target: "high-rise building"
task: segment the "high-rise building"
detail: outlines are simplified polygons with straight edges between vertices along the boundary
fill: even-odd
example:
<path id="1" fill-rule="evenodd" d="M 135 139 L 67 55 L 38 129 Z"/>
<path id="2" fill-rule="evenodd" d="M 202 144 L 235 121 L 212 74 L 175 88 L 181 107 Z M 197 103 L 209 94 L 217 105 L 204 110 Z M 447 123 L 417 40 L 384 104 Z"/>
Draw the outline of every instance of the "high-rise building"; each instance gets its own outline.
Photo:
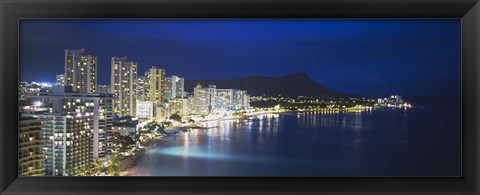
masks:
<path id="1" fill-rule="evenodd" d="M 65 81 L 65 85 L 71 86 L 73 91 L 83 93 L 95 93 L 97 85 L 97 57 L 95 56 L 85 54 L 84 49 L 79 50 L 65 50 L 65 75 L 64 73 Z"/>
<path id="2" fill-rule="evenodd" d="M 177 113 L 181 116 L 184 116 L 189 114 L 188 102 L 188 98 L 174 98 L 169 100 L 169 107 L 170 115 Z"/>
<path id="3" fill-rule="evenodd" d="M 147 101 L 153 102 L 158 104 L 162 103 L 164 99 L 163 99 L 165 92 L 165 81 L 166 79 L 165 74 L 165 70 L 163 69 L 158 69 L 157 67 L 153 66 L 153 67 L 149 69 L 146 73 L 145 78 L 146 76 L 146 82 L 148 82 L 148 88 Z"/>
<path id="4" fill-rule="evenodd" d="M 146 101 L 147 85 L 148 83 L 146 81 L 145 76 L 139 76 L 137 79 L 137 102 L 142 101 Z"/>
<path id="5" fill-rule="evenodd" d="M 51 92 L 40 92 L 33 95 L 27 95 L 27 99 L 42 103 L 44 107 L 50 108 L 48 112 L 64 115 L 77 116 L 80 112 L 87 116 L 91 116 L 90 127 L 92 138 L 92 149 L 91 153 L 93 158 L 102 158 L 111 153 L 112 139 L 111 135 L 112 127 L 112 119 L 113 113 L 112 108 L 113 94 L 88 94 L 72 92 L 66 92 L 64 87 L 60 86 L 53 86 Z"/>
<path id="6" fill-rule="evenodd" d="M 127 61 L 127 57 L 111 57 L 111 93 L 114 94 L 115 98 L 113 105 L 114 113 L 119 116 L 134 116 L 136 107 L 137 95 L 137 62 Z"/>
<path id="7" fill-rule="evenodd" d="M 199 83 L 194 89 L 194 105 L 193 114 L 209 114 L 215 111 L 224 111 L 244 109 L 248 109 L 249 107 L 250 99 L 246 91 L 235 89 L 217 89 L 215 85 L 211 85 L 207 88 L 202 88 Z M 188 106 L 188 99 L 187 104 Z"/>
<path id="8" fill-rule="evenodd" d="M 250 97 L 247 93 L 247 91 L 241 90 L 236 90 L 235 92 L 233 108 L 234 110 L 243 109 L 249 109 L 250 107 Z"/>
<path id="9" fill-rule="evenodd" d="M 110 91 L 111 89 L 110 85 L 98 85 L 97 88 L 97 92 L 95 93 L 104 94 L 109 94 L 112 92 Z"/>
<path id="10" fill-rule="evenodd" d="M 194 100 L 195 108 L 194 110 L 195 114 L 210 114 L 214 108 L 215 106 L 215 91 L 216 87 L 215 85 L 211 85 L 210 84 L 208 88 L 203 88 L 199 83 L 194 89 Z"/>
<path id="11" fill-rule="evenodd" d="M 58 74 L 60 75 L 56 75 L 56 84 L 59 85 L 64 86 L 65 84 L 65 78 L 64 74 Z"/>
<path id="12" fill-rule="evenodd" d="M 173 98 L 181 98 L 185 97 L 184 86 L 184 78 L 182 78 L 177 76 L 173 76 L 171 77 L 167 77 L 166 80 L 165 89 L 164 100 L 167 100 Z"/>
<path id="13" fill-rule="evenodd" d="M 46 155 L 45 164 L 46 175 L 59 175 L 63 176 L 74 175 L 78 175 L 81 168 L 86 168 L 91 164 L 92 160 L 91 150 L 92 146 L 92 138 L 90 126 L 92 116 L 81 115 L 80 113 L 74 116 L 51 113 L 39 114 L 32 113 L 34 114 L 23 114 L 27 117 L 32 117 L 42 121 L 43 127 L 43 137 L 46 141 L 42 152 Z"/>
<path id="14" fill-rule="evenodd" d="M 45 161 L 45 155 L 43 150 L 45 142 L 43 135 L 42 122 L 37 119 L 29 117 L 23 117 L 19 120 L 18 145 L 18 156 L 19 154 L 18 174 L 21 176 L 40 176 L 45 175 L 45 169 L 44 165 Z"/>
<path id="15" fill-rule="evenodd" d="M 168 102 L 169 99 L 174 98 L 172 92 L 173 88 L 172 83 L 172 77 L 167 77 L 165 80 L 165 84 L 164 93 L 162 99 L 163 97 L 163 101 Z"/>
<path id="16" fill-rule="evenodd" d="M 247 93 L 247 91 L 235 89 L 216 89 L 215 92 L 215 106 L 214 110 L 221 111 L 231 110 L 248 109 L 249 107 L 249 101 L 250 103 L 249 97 Z"/>
<path id="17" fill-rule="evenodd" d="M 234 106 L 234 99 L 236 90 L 232 89 L 216 89 L 215 92 L 215 105 L 214 109 L 217 110 L 225 111 L 228 110 L 232 110 Z"/>
<path id="18" fill-rule="evenodd" d="M 194 114 L 195 110 L 195 100 L 194 96 L 190 96 L 188 97 L 187 98 L 187 113 L 185 114 L 189 115 Z"/>

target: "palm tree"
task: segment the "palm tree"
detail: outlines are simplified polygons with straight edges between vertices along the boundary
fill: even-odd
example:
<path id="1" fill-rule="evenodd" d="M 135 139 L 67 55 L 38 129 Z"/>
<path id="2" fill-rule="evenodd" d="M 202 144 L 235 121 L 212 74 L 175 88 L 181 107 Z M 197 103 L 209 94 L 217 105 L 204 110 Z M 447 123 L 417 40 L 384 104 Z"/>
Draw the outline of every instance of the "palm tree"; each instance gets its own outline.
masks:
<path id="1" fill-rule="evenodd" d="M 78 169 L 79 173 L 78 175 L 81 176 L 85 176 L 89 174 L 90 170 L 85 166 L 81 167 Z"/>
<path id="2" fill-rule="evenodd" d="M 79 168 L 74 168 L 73 171 L 74 175 L 77 176 L 82 176 L 79 174 L 80 172 Z"/>
<path id="3" fill-rule="evenodd" d="M 106 175 L 107 174 L 115 176 L 120 176 L 120 160 L 118 155 L 112 155 L 110 159 L 108 161 L 108 166 L 106 171 Z"/>
<path id="4" fill-rule="evenodd" d="M 101 172 L 103 169 L 103 164 L 99 159 L 95 159 L 92 163 L 93 169 L 92 167 L 92 172 L 94 173 Z"/>

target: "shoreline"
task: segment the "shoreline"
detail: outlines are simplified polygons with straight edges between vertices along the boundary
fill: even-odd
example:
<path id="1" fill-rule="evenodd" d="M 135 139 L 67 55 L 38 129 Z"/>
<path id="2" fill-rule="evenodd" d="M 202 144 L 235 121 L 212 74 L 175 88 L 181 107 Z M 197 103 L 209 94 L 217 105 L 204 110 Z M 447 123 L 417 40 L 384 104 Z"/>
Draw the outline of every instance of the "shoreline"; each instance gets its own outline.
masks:
<path id="1" fill-rule="evenodd" d="M 361 111 L 378 108 L 379 107 L 373 107 L 371 108 L 365 108 L 343 109 L 333 109 L 311 110 L 299 110 L 295 111 L 289 110 L 283 110 L 261 111 L 253 112 L 244 114 L 240 116 L 226 118 L 208 119 L 200 120 L 191 124 L 183 126 L 182 125 L 178 126 L 172 126 L 168 128 L 176 128 L 199 129 L 204 129 L 215 128 L 213 127 L 204 127 L 199 124 L 200 123 L 214 121 L 244 119 L 248 119 L 248 117 L 256 116 L 264 114 L 292 113 L 313 112 L 344 112 Z M 133 167 L 137 164 L 139 160 L 147 150 L 151 149 L 152 144 L 162 140 L 162 137 L 158 137 L 150 140 L 140 146 L 143 147 L 139 151 L 135 156 L 129 156 L 119 161 L 121 166 L 123 161 L 125 167 L 120 167 L 120 176 L 134 176 L 132 172 Z"/>
<path id="2" fill-rule="evenodd" d="M 136 154 L 137 155 L 127 157 L 123 159 L 120 160 L 120 176 L 135 176 L 133 175 L 132 174 L 132 170 L 135 165 L 137 165 L 138 161 L 144 154 L 147 150 L 149 150 L 154 143 L 162 140 L 162 137 L 157 137 L 159 138 L 154 138 L 141 145 L 142 146 Z M 123 162 L 125 167 L 122 167 L 122 164 Z"/>

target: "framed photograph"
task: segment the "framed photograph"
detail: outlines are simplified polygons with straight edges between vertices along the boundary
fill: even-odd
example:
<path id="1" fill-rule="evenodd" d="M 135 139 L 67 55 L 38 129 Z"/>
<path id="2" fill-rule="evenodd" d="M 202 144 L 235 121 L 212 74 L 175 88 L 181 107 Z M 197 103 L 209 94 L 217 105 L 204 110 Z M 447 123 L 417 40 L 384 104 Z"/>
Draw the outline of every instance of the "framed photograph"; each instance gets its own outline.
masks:
<path id="1" fill-rule="evenodd" d="M 323 194 L 357 194 L 361 193 L 404 194 L 420 193 L 479 194 L 479 152 L 478 105 L 480 37 L 480 5 L 477 0 L 459 1 L 306 1 L 148 1 L 40 1 L 4 1 L 0 4 L 1 20 L 1 140 L 1 189 L 4 194 L 53 193 L 99 194 L 112 193 L 144 194 L 148 193 L 271 194 L 300 193 Z"/>

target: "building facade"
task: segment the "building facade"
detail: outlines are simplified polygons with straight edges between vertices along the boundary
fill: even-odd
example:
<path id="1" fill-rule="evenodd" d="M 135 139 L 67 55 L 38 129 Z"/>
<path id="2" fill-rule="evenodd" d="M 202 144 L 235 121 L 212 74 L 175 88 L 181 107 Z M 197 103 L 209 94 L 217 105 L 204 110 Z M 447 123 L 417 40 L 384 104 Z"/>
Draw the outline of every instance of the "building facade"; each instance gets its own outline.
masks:
<path id="1" fill-rule="evenodd" d="M 64 86 L 65 84 L 65 78 L 64 74 L 58 74 L 60 75 L 56 75 L 56 84 L 59 85 Z"/>
<path id="2" fill-rule="evenodd" d="M 127 61 L 127 57 L 111 57 L 111 92 L 115 97 L 113 104 L 113 109 L 115 114 L 119 116 L 134 116 L 136 111 L 137 89 L 137 62 Z"/>
<path id="3" fill-rule="evenodd" d="M 137 102 L 142 101 L 146 101 L 147 89 L 147 83 L 145 77 L 146 76 L 139 76 L 137 79 Z"/>
<path id="4" fill-rule="evenodd" d="M 152 119 L 156 118 L 156 116 L 157 104 L 152 102 L 146 102 L 141 101 L 137 102 L 137 113 L 136 117 L 138 118 L 147 119 Z"/>
<path id="5" fill-rule="evenodd" d="M 201 85 L 197 85 L 194 89 L 193 104 L 193 114 L 209 114 L 213 112 L 226 111 L 238 110 L 243 109 L 248 109 L 250 106 L 250 97 L 247 93 L 247 91 L 235 89 L 217 89 L 215 85 L 211 85 L 207 88 L 203 88 Z M 189 104 L 188 97 L 187 99 L 187 106 Z"/>
<path id="6" fill-rule="evenodd" d="M 215 94 L 216 86 L 214 85 L 209 85 L 209 87 L 207 88 L 203 88 L 199 83 L 194 89 L 194 106 L 195 104 L 194 113 L 197 114 L 202 114 L 200 115 L 210 114 L 213 110 L 215 106 Z"/>
<path id="7" fill-rule="evenodd" d="M 192 96 L 186 97 L 187 101 L 187 115 L 191 115 L 194 114 L 195 110 L 195 99 L 193 95 Z"/>
<path id="8" fill-rule="evenodd" d="M 21 176 L 41 176 L 45 175 L 45 169 L 44 165 L 46 157 L 43 149 L 45 145 L 45 140 L 43 137 L 43 129 L 42 122 L 37 119 L 29 117 L 23 117 L 19 120 L 18 143 L 18 157 L 19 155 L 18 174 Z"/>
<path id="9" fill-rule="evenodd" d="M 28 95 L 26 99 L 34 99 L 44 104 L 44 107 L 48 107 L 51 113 L 74 116 L 81 113 L 91 117 L 90 126 L 92 137 L 92 157 L 96 159 L 105 157 L 111 153 L 112 141 L 111 133 L 112 129 L 113 103 L 114 98 L 112 94 L 92 94 L 78 93 L 65 91 L 65 88 L 61 86 L 53 86 L 51 92 L 39 93 L 32 95 Z"/>
<path id="10" fill-rule="evenodd" d="M 147 89 L 146 101 L 148 101 L 159 104 L 165 101 L 164 100 L 163 98 L 165 93 L 166 79 L 165 74 L 165 70 L 163 69 L 158 69 L 157 67 L 153 66 L 153 67 L 149 69 L 146 73 L 145 78 L 147 83 L 148 91 Z"/>
<path id="11" fill-rule="evenodd" d="M 97 57 L 95 56 L 85 54 L 83 49 L 81 50 L 65 50 L 65 74 L 64 72 L 65 85 L 71 86 L 73 91 L 83 93 L 95 93 L 97 84 Z"/>
<path id="12" fill-rule="evenodd" d="M 166 79 L 165 92 L 164 96 L 164 100 L 168 100 L 174 98 L 181 98 L 185 97 L 184 84 L 184 78 L 182 78 L 177 76 L 173 76 L 171 77 L 167 77 Z"/>
<path id="13" fill-rule="evenodd" d="M 51 113 L 37 114 L 33 113 L 31 114 L 24 114 L 24 116 L 36 118 L 42 122 L 43 126 L 43 137 L 46 141 L 44 146 L 43 151 L 46 156 L 45 161 L 45 169 L 46 175 L 53 175 L 66 176 L 79 174 L 82 168 L 87 168 L 91 163 L 93 158 L 91 153 L 92 149 L 92 136 L 90 127 L 91 119 L 93 117 L 80 114 L 74 116 Z"/>
<path id="14" fill-rule="evenodd" d="M 235 89 L 216 89 L 215 92 L 215 105 L 214 109 L 217 111 L 223 111 L 232 110 L 234 106 Z"/>
<path id="15" fill-rule="evenodd" d="M 185 116 L 190 114 L 188 104 L 188 98 L 173 98 L 175 99 L 170 99 L 169 104 L 170 110 L 169 108 L 170 114 L 171 115 L 177 113 L 181 116 Z"/>

